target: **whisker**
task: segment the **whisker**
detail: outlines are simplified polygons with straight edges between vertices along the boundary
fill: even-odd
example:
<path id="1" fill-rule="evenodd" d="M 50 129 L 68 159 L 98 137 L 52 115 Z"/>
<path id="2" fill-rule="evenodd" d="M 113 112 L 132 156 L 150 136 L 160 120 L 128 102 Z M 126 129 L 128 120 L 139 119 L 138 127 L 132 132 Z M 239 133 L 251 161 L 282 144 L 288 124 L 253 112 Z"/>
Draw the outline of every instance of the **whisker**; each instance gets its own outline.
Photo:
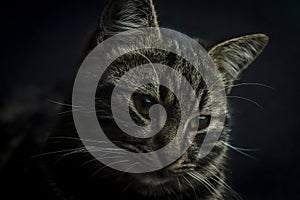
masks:
<path id="1" fill-rule="evenodd" d="M 208 179 L 196 171 L 193 172 L 200 177 L 202 177 L 203 181 L 205 181 L 209 187 L 223 199 L 222 195 L 221 194 L 214 186 Z"/>
<path id="2" fill-rule="evenodd" d="M 225 90 L 230 89 L 241 86 L 257 86 L 264 87 L 268 89 L 270 89 L 274 91 L 276 91 L 274 90 L 276 89 L 271 86 L 265 84 L 259 83 L 240 83 L 236 84 L 227 86 L 224 88 L 218 91 L 214 91 L 211 93 L 218 93 L 223 91 L 227 91 Z"/>
<path id="3" fill-rule="evenodd" d="M 178 187 L 180 191 L 181 194 L 181 191 L 182 193 L 181 188 L 182 187 L 180 181 L 178 177 L 176 177 L 177 183 L 178 183 Z"/>
<path id="4" fill-rule="evenodd" d="M 121 155 L 125 155 L 128 153 L 123 152 L 109 151 L 110 150 L 101 149 L 98 149 L 94 150 L 88 150 L 88 152 L 95 152 L 108 153 Z"/>
<path id="5" fill-rule="evenodd" d="M 61 115 L 70 113 L 82 111 L 84 109 L 81 108 L 79 109 L 75 109 L 64 111 L 58 112 L 57 115 Z"/>
<path id="6" fill-rule="evenodd" d="M 92 162 L 97 161 L 99 160 L 95 158 L 92 159 L 87 161 L 81 164 L 80 167 L 82 167 Z"/>
<path id="7" fill-rule="evenodd" d="M 248 152 L 252 152 L 259 151 L 259 149 L 255 149 L 243 148 L 237 147 L 231 144 L 231 146 L 235 148 L 236 149 L 240 150 L 241 151 Z M 227 144 L 229 144 L 228 141 Z"/>
<path id="8" fill-rule="evenodd" d="M 71 107 L 75 107 L 79 108 L 83 106 L 78 106 L 70 104 L 68 104 L 60 102 L 54 100 L 48 99 L 49 102 L 60 105 L 65 106 Z"/>
<path id="9" fill-rule="evenodd" d="M 189 184 L 193 191 L 195 195 L 195 199 L 199 199 L 198 198 L 195 188 L 192 184 L 185 176 L 184 174 L 183 176 L 182 176 L 185 181 Z"/>
<path id="10" fill-rule="evenodd" d="M 75 150 L 82 150 L 86 149 L 84 147 L 80 147 L 80 148 L 69 149 L 56 151 L 51 152 L 47 152 L 40 154 L 31 156 L 31 158 L 35 158 L 43 156 L 51 155 L 61 153 L 67 152 Z"/>
<path id="11" fill-rule="evenodd" d="M 214 176 L 215 177 L 211 177 L 211 179 L 215 181 L 217 183 L 224 186 L 226 190 L 227 190 L 236 198 L 234 199 L 242 200 L 241 196 L 236 192 L 227 184 L 225 180 L 222 179 L 210 170 L 208 168 L 204 167 L 203 167 L 204 169 Z M 215 170 L 219 173 L 221 173 L 219 169 L 213 164 L 210 162 L 209 161 L 209 165 Z M 218 180 L 214 179 L 217 178 Z"/>
<path id="12" fill-rule="evenodd" d="M 84 139 L 72 137 L 57 136 L 55 137 L 50 137 L 47 139 L 61 139 L 72 140 L 83 141 L 88 142 L 99 143 L 104 144 L 102 143 L 106 143 L 108 142 L 95 140 Z"/>
<path id="13" fill-rule="evenodd" d="M 213 175 L 214 177 L 210 177 L 212 178 L 211 179 L 220 184 L 224 186 L 226 190 L 227 190 L 233 195 L 235 199 L 242 200 L 243 200 L 240 195 L 231 188 L 224 180 L 219 177 L 215 175 Z M 217 180 L 214 178 L 215 176 L 218 180 Z"/>
<path id="14" fill-rule="evenodd" d="M 99 161 L 99 159 L 111 159 L 122 158 L 125 156 L 109 156 L 111 157 L 107 156 L 107 157 L 105 156 L 110 154 L 111 153 L 107 153 L 105 154 L 101 157 L 98 157 L 87 161 L 82 164 L 81 165 L 82 168 L 83 166 L 95 161 Z"/>
<path id="15" fill-rule="evenodd" d="M 107 167 L 109 167 L 115 164 L 118 164 L 124 162 L 128 162 L 131 160 L 121 160 L 123 161 L 119 161 L 111 163 L 102 167 L 92 174 L 90 178 L 92 178 L 98 173 L 102 170 Z"/>
<path id="16" fill-rule="evenodd" d="M 122 191 L 123 193 L 127 191 L 127 190 L 133 183 L 133 181 L 132 181 L 126 185 L 123 189 Z"/>
<path id="17" fill-rule="evenodd" d="M 214 186 L 213 188 L 207 181 L 203 180 L 203 178 L 199 176 L 199 175 L 192 172 L 188 172 L 187 174 L 193 178 L 201 183 L 213 196 L 215 192 Z"/>
<path id="18" fill-rule="evenodd" d="M 195 179 L 202 183 L 203 185 L 204 186 L 210 191 L 212 195 L 216 194 L 223 199 L 224 199 L 222 195 L 214 186 L 209 180 L 196 171 L 191 171 L 193 172 L 188 172 L 193 175 Z"/>
<path id="19" fill-rule="evenodd" d="M 73 151 L 69 153 L 64 154 L 60 156 L 59 157 L 50 167 L 51 168 L 52 168 L 61 161 L 65 158 L 69 156 L 77 153 L 86 152 L 86 150 L 84 149 L 81 150 Z"/>
<path id="20" fill-rule="evenodd" d="M 229 87 L 232 88 L 240 86 L 258 86 L 267 88 L 272 90 L 275 91 L 275 90 L 276 89 L 271 86 L 265 84 L 259 83 L 240 83 L 236 84 Z"/>
<path id="21" fill-rule="evenodd" d="M 226 142 L 224 142 L 222 141 L 223 144 L 233 150 L 243 155 L 252 159 L 256 160 L 256 158 L 247 153 L 243 152 L 243 150 L 239 148 L 233 146 Z"/>
<path id="22" fill-rule="evenodd" d="M 108 142 L 104 141 L 95 140 L 85 139 L 72 137 L 56 136 L 55 137 L 51 137 L 47 138 L 50 140 L 54 139 L 52 140 L 56 139 L 71 140 L 88 142 L 95 143 L 104 144 L 108 144 Z M 110 140 L 111 142 L 116 143 L 121 143 L 124 141 Z"/>
<path id="23" fill-rule="evenodd" d="M 153 64 L 149 58 L 143 54 L 138 52 L 136 52 L 136 53 L 144 58 L 148 61 L 152 68 L 157 80 L 158 85 L 159 83 L 159 77 L 155 68 Z"/>
<path id="24" fill-rule="evenodd" d="M 104 151 L 102 150 L 106 151 L 117 152 L 117 151 L 126 152 L 124 149 L 114 148 L 110 148 L 110 147 L 108 148 L 104 147 L 90 146 L 86 146 L 87 150 L 92 151 Z"/>
<path id="25" fill-rule="evenodd" d="M 133 168 L 139 164 L 140 164 L 140 162 L 136 162 L 132 164 L 130 164 L 128 168 L 122 172 L 116 180 L 115 183 L 117 183 L 124 174 L 129 170 Z"/>
<path id="26" fill-rule="evenodd" d="M 226 96 L 229 98 L 234 98 L 244 100 L 252 103 L 258 107 L 262 110 L 264 110 L 262 106 L 258 103 L 250 99 L 244 97 L 236 96 Z"/>

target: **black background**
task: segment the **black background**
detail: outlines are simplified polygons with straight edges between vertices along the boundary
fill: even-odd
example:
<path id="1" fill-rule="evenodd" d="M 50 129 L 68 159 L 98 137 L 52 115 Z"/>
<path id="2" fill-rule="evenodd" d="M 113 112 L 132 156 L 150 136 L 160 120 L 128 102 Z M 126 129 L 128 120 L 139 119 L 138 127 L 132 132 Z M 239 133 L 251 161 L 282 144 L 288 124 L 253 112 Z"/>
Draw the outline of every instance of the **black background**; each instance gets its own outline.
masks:
<path id="1" fill-rule="evenodd" d="M 300 1 L 284 0 L 286 1 L 259 0 L 197 1 L 161 0 L 156 3 L 161 26 L 174 29 L 195 37 L 199 37 L 217 41 L 252 33 L 264 33 L 270 36 L 270 43 L 263 53 L 249 69 L 245 71 L 240 82 L 257 83 L 266 84 L 274 88 L 274 90 L 259 86 L 241 86 L 235 88 L 232 95 L 248 98 L 260 104 L 263 109 L 246 100 L 230 98 L 230 102 L 234 105 L 234 123 L 231 143 L 236 146 L 245 148 L 258 149 L 250 153 L 255 159 L 250 158 L 233 151 L 231 152 L 229 181 L 235 190 L 245 199 L 300 199 L 299 146 L 299 80 L 300 67 L 299 63 L 300 41 Z M 0 102 L 3 107 L 16 98 L 22 99 L 27 96 L 33 95 L 35 90 L 42 90 L 50 87 L 58 82 L 72 79 L 78 68 L 82 50 L 89 36 L 97 25 L 100 13 L 106 1 L 97 0 L 83 1 L 33 0 L 27 1 L 15 0 L 1 5 L 1 82 L 0 86 L 1 98 Z M 34 176 L 31 180 L 23 180 L 19 174 L 22 169 L 17 169 L 7 171 L 3 183 L 8 187 L 0 187 L 12 196 L 4 199 L 12 199 L 16 193 L 28 189 L 27 195 L 35 192 Z"/>

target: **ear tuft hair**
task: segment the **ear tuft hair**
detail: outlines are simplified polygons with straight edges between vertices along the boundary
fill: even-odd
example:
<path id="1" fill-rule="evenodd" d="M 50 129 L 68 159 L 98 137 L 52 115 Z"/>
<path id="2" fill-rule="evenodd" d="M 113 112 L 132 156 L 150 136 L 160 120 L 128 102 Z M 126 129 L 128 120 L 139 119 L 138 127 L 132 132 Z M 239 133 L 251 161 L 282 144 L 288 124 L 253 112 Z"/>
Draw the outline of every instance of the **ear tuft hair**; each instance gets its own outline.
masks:
<path id="1" fill-rule="evenodd" d="M 139 28 L 154 27 L 158 27 L 157 17 L 153 2 L 152 0 L 110 0 L 108 4 L 104 10 L 99 27 L 99 36 L 98 41 L 101 41 L 109 37 L 121 32 L 133 29 Z"/>
<path id="2" fill-rule="evenodd" d="M 222 73 L 225 74 L 225 78 L 233 81 L 239 78 L 239 76 L 243 70 L 247 68 L 259 55 L 267 45 L 269 39 L 267 35 L 261 34 L 253 34 L 229 40 L 219 44 L 213 47 L 209 52 L 209 54 L 212 58 L 214 62 Z"/>

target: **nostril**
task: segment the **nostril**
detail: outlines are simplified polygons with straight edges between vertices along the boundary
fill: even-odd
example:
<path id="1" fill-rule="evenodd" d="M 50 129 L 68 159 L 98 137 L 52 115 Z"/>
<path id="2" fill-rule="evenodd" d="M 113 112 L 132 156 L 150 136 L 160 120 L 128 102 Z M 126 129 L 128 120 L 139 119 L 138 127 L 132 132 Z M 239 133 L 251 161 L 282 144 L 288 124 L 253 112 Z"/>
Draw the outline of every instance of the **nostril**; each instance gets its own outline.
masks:
<path id="1" fill-rule="evenodd" d="M 196 165 L 191 163 L 187 163 L 189 164 L 183 164 L 179 166 L 173 166 L 171 165 L 168 169 L 168 171 L 174 174 L 181 174 L 192 171 L 195 169 Z"/>
<path id="2" fill-rule="evenodd" d="M 167 168 L 168 171 L 172 173 L 177 174 L 185 173 L 189 171 L 191 171 L 195 169 L 196 165 L 191 163 L 187 161 L 188 157 L 187 154 L 184 154 L 181 158 L 172 164 L 168 167 Z"/>

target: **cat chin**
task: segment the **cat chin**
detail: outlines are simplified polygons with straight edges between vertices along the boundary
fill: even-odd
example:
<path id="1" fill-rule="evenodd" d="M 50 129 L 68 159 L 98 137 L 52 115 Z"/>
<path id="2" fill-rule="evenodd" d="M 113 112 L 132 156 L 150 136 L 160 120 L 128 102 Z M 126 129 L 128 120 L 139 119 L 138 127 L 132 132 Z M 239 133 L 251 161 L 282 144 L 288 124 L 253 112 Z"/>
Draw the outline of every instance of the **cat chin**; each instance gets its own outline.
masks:
<path id="1" fill-rule="evenodd" d="M 174 190 L 176 186 L 177 188 L 177 181 L 176 176 L 172 175 L 167 175 L 160 173 L 151 173 L 147 174 L 130 174 L 133 179 L 134 184 L 130 185 L 130 189 L 142 195 L 151 196 L 162 196 L 166 195 L 166 194 L 169 189 L 167 188 L 173 188 Z"/>
<path id="2" fill-rule="evenodd" d="M 175 180 L 174 179 L 173 177 L 162 177 L 155 175 L 140 175 L 137 177 L 136 178 L 141 184 L 151 186 L 158 186 L 166 184 Z"/>

